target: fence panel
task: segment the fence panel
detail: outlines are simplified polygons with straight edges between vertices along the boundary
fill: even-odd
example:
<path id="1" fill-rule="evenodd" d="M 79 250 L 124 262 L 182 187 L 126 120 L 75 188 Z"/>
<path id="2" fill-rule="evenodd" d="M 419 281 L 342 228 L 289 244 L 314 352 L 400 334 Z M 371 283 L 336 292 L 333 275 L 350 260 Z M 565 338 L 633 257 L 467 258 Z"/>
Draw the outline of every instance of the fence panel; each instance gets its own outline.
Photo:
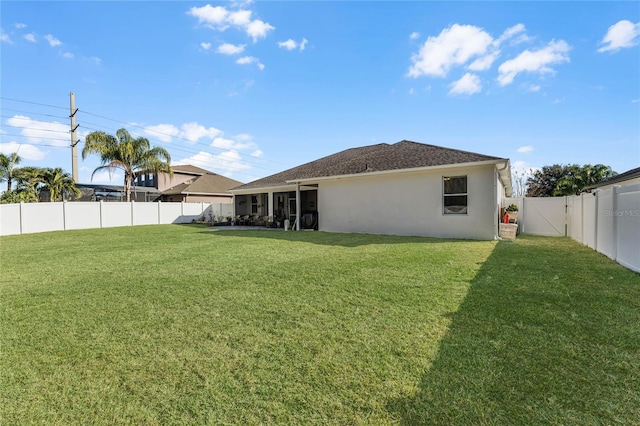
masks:
<path id="1" fill-rule="evenodd" d="M 69 230 L 72 229 L 91 229 L 100 228 L 100 207 L 99 203 L 72 202 L 64 203 L 65 215 L 65 229 Z"/>
<path id="2" fill-rule="evenodd" d="M 583 223 L 583 243 L 592 249 L 596 249 L 596 233 L 597 227 L 596 204 L 596 197 L 591 194 L 583 194 L 582 203 L 583 213 L 582 217 Z"/>
<path id="3" fill-rule="evenodd" d="M 102 221 L 101 226 L 105 228 L 107 227 L 132 226 L 132 220 L 131 203 L 121 202 L 110 202 L 104 203 L 101 204 L 102 212 Z"/>
<path id="4" fill-rule="evenodd" d="M 165 224 L 180 223 L 181 218 L 182 214 L 182 203 L 158 203 L 159 207 L 159 224 Z"/>
<path id="5" fill-rule="evenodd" d="M 567 222 L 568 236 L 582 243 L 582 196 L 572 196 L 567 198 Z"/>
<path id="6" fill-rule="evenodd" d="M 617 261 L 624 266 L 637 272 L 640 272 L 640 184 L 638 185 L 631 185 L 626 187 L 616 188 L 616 209 L 611 213 L 617 221 L 616 227 L 617 245 Z"/>
<path id="7" fill-rule="evenodd" d="M 518 220 L 522 221 L 521 228 L 523 233 L 535 235 L 552 236 L 566 236 L 565 226 L 566 216 L 566 197 L 549 197 L 547 198 L 524 198 L 522 209 L 522 220 L 519 215 Z"/>
<path id="8" fill-rule="evenodd" d="M 32 233 L 65 230 L 64 217 L 64 210 L 62 202 L 46 203 L 27 203 L 21 204 L 22 208 L 22 233 Z"/>
<path id="9" fill-rule="evenodd" d="M 0 204 L 0 235 L 15 235 L 21 233 L 21 204 Z"/>
<path id="10" fill-rule="evenodd" d="M 614 196 L 613 189 L 598 190 L 596 202 L 597 207 L 596 216 L 596 250 L 610 258 L 615 260 L 616 256 L 616 246 L 615 215 L 611 214 L 615 210 L 614 201 Z"/>
<path id="11" fill-rule="evenodd" d="M 132 223 L 134 226 L 139 225 L 146 225 L 159 224 L 158 207 L 158 203 L 140 203 L 136 202 L 131 204 L 132 214 Z"/>
<path id="12" fill-rule="evenodd" d="M 210 204 L 208 203 L 185 203 L 183 206 L 182 218 L 181 216 L 179 223 L 190 223 L 195 220 L 199 220 L 205 210 Z M 209 218 L 205 218 L 206 221 Z"/>

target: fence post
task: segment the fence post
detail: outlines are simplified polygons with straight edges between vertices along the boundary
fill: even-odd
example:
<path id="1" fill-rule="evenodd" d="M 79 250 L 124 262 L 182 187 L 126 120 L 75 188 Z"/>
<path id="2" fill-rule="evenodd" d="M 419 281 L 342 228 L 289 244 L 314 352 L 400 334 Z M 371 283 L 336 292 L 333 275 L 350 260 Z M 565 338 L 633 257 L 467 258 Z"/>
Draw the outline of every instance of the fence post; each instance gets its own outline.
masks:
<path id="1" fill-rule="evenodd" d="M 161 200 L 158 200 L 157 205 L 158 203 L 157 216 L 157 224 L 161 224 L 161 205 L 160 207 Z"/>
<path id="2" fill-rule="evenodd" d="M 67 201 L 65 200 L 63 200 L 62 205 L 63 226 L 63 230 L 67 230 L 67 225 L 66 221 L 67 217 Z"/>
<path id="3" fill-rule="evenodd" d="M 599 204 L 599 194 L 600 190 L 596 189 L 594 193 L 595 197 L 595 218 L 594 223 L 595 221 L 594 238 L 594 250 L 598 252 L 598 226 L 599 218 L 598 220 L 599 214 L 598 216 Z"/>
<path id="4" fill-rule="evenodd" d="M 613 259 L 617 261 L 618 241 L 618 213 L 617 215 L 618 207 L 618 192 L 621 187 L 620 185 L 614 185 L 612 189 L 612 193 L 613 199 L 612 198 L 613 230 Z"/>
<path id="5" fill-rule="evenodd" d="M 25 203 L 24 202 L 20 202 L 19 214 L 20 220 L 20 232 L 21 236 L 23 233 L 23 226 L 24 220 L 23 216 L 24 212 L 24 207 Z"/>

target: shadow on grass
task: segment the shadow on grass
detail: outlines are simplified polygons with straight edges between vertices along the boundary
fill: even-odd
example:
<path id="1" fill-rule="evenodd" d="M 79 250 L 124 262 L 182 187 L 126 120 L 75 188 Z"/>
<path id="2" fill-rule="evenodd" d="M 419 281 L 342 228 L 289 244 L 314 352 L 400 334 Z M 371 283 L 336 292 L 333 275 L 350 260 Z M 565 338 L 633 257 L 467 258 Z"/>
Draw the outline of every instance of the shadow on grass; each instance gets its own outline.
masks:
<path id="1" fill-rule="evenodd" d="M 499 243 L 474 279 L 465 300 L 452 316 L 449 331 L 441 341 L 437 358 L 421 379 L 417 393 L 412 397 L 393 400 L 386 407 L 403 424 L 417 425 L 488 424 L 640 424 L 640 275 L 625 269 L 595 252 L 568 239 L 525 237 L 514 243 Z"/>
<path id="2" fill-rule="evenodd" d="M 396 244 L 419 243 L 423 244 L 428 243 L 439 243 L 459 241 L 465 241 L 469 242 L 473 240 L 461 240 L 420 237 L 373 234 L 345 233 L 339 233 L 316 231 L 291 231 L 260 229 L 249 229 L 237 230 L 221 228 L 212 228 L 202 233 L 208 233 L 213 236 L 229 236 L 251 238 L 257 238 L 324 245 L 348 247 L 356 247 L 379 244 Z"/>

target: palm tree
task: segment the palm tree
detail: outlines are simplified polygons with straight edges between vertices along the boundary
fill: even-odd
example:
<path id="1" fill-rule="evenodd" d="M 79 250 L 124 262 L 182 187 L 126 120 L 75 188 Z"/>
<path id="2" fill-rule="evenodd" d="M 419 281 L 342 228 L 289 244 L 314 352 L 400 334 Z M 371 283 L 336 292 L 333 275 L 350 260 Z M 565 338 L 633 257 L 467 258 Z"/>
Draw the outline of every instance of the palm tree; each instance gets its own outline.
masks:
<path id="1" fill-rule="evenodd" d="M 130 202 L 131 185 L 138 175 L 151 172 L 166 172 L 173 177 L 173 171 L 170 165 L 171 160 L 170 155 L 165 149 L 151 146 L 149 140 L 143 137 L 133 138 L 126 129 L 122 128 L 117 131 L 115 136 L 107 134 L 101 131 L 91 132 L 85 139 L 85 146 L 82 152 L 83 160 L 89 154 L 98 154 L 101 158 L 101 166 L 93 171 L 92 178 L 100 170 L 105 170 L 121 169 L 124 173 L 124 185 L 126 196 L 126 201 Z"/>
<path id="2" fill-rule="evenodd" d="M 7 191 L 11 191 L 13 176 L 14 178 L 14 170 L 15 165 L 21 163 L 21 157 L 18 156 L 17 151 L 7 156 L 0 152 L 0 182 L 7 180 Z"/>
<path id="3" fill-rule="evenodd" d="M 38 202 L 39 186 L 41 183 L 44 169 L 37 167 L 22 167 L 16 169 L 13 174 L 14 177 L 17 183 L 15 192 L 18 194 L 21 201 L 30 202 Z"/>
<path id="4" fill-rule="evenodd" d="M 42 185 L 40 191 L 45 190 L 49 191 L 51 202 L 58 201 L 62 201 L 69 198 L 74 199 L 79 197 L 82 195 L 81 191 L 77 188 L 73 179 L 70 174 L 64 171 L 60 168 L 48 168 L 43 170 L 40 180 Z"/>

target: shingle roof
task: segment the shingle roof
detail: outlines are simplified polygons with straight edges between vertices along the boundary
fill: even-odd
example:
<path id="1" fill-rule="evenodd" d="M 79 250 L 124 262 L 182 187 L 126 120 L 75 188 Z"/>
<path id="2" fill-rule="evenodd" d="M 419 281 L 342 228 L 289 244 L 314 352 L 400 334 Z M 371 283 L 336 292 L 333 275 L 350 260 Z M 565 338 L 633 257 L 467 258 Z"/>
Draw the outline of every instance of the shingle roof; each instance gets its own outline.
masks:
<path id="1" fill-rule="evenodd" d="M 175 165 L 177 166 L 172 166 L 172 168 L 174 172 L 178 172 L 186 174 L 190 174 L 203 175 L 211 172 L 205 169 L 200 168 L 196 166 L 190 165 Z"/>
<path id="2" fill-rule="evenodd" d="M 164 195 L 170 195 L 190 193 L 207 194 L 214 194 L 229 193 L 230 189 L 242 184 L 243 183 L 202 169 L 199 169 L 205 172 L 203 175 L 196 177 L 188 183 L 183 183 L 167 189 L 161 193 Z M 197 169 L 197 167 L 191 166 Z"/>
<path id="3" fill-rule="evenodd" d="M 600 182 L 585 189 L 594 189 L 602 186 L 609 185 L 622 182 L 636 178 L 640 177 L 640 166 L 639 168 L 632 169 L 625 172 L 612 177 L 606 180 Z"/>
<path id="4" fill-rule="evenodd" d="M 361 174 L 373 172 L 397 170 L 495 160 L 507 160 L 502 158 L 404 140 L 393 144 L 381 144 L 349 149 L 240 186 L 232 189 L 239 190 L 268 187 L 285 186 L 287 181 L 335 176 Z"/>

